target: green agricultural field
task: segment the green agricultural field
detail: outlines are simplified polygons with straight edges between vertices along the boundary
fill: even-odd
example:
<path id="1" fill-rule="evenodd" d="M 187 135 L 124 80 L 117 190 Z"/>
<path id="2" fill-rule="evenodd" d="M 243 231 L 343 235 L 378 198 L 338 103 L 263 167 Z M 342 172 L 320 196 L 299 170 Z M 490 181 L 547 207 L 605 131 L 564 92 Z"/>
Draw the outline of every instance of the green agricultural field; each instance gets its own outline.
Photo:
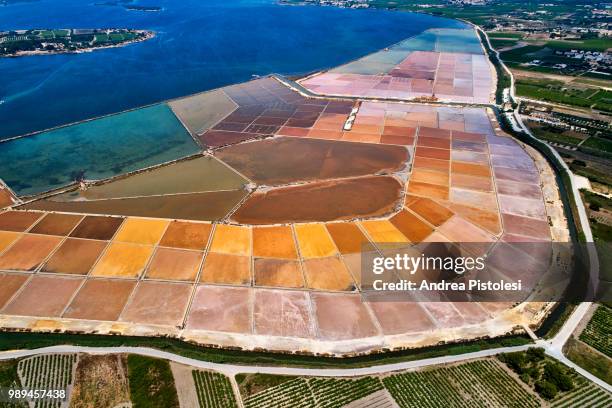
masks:
<path id="1" fill-rule="evenodd" d="M 594 375 L 609 383 L 612 383 L 612 360 L 605 357 L 595 350 L 581 341 L 577 340 L 572 336 L 564 346 L 563 351 L 566 356 L 573 362 Z"/>
<path id="2" fill-rule="evenodd" d="M 604 51 L 612 47 L 612 39 L 606 38 L 594 38 L 590 39 L 575 41 L 560 41 L 558 40 L 548 41 L 546 45 L 551 48 L 557 50 L 567 50 L 576 49 L 585 50 Z"/>
<path id="3" fill-rule="evenodd" d="M 7 388 L 14 388 L 19 389 L 21 386 L 21 382 L 18 375 L 17 370 L 17 360 L 9 360 L 7 361 L 0 361 L 0 387 Z M 27 407 L 27 404 L 10 404 L 7 402 L 0 402 L 0 408 L 4 408 Z"/>
<path id="4" fill-rule="evenodd" d="M 587 380 L 574 372 L 573 376 L 574 388 L 568 392 L 560 394 L 550 401 L 550 406 L 554 408 L 572 408 L 576 407 L 585 408 L 604 408 L 612 406 L 612 395 L 595 384 Z"/>
<path id="5" fill-rule="evenodd" d="M 586 177 L 592 182 L 598 183 L 606 186 L 612 185 L 612 180 L 609 174 L 603 172 L 593 168 L 578 165 L 573 162 L 569 165 L 572 172 L 579 175 Z"/>
<path id="6" fill-rule="evenodd" d="M 486 359 L 447 367 L 424 370 L 394 375 L 387 377 L 382 381 L 400 407 L 404 408 L 479 407 L 500 406 L 521 408 L 542 406 L 538 397 L 527 391 L 504 370 L 496 360 Z"/>
<path id="7" fill-rule="evenodd" d="M 540 127 L 539 124 L 534 124 L 531 121 L 529 124 L 532 131 L 537 138 L 551 142 L 558 143 L 565 145 L 577 146 L 582 140 L 578 138 L 566 135 L 562 133 L 552 131 L 546 127 Z"/>
<path id="8" fill-rule="evenodd" d="M 196 388 L 200 408 L 237 408 L 237 403 L 232 388 L 231 384 L 228 378 L 222 374 L 205 371 L 194 370 L 192 373 Z"/>
<path id="9" fill-rule="evenodd" d="M 606 306 L 600 305 L 593 315 L 587 326 L 580 336 L 580 340 L 591 346 L 609 357 L 612 357 L 612 310 Z"/>
<path id="10" fill-rule="evenodd" d="M 45 354 L 24 359 L 20 361 L 17 366 L 17 370 L 23 386 L 29 389 L 67 390 L 69 385 L 73 383 L 73 367 L 77 360 L 77 354 Z M 41 402 L 39 406 L 50 407 L 60 407 L 62 401 L 57 400 Z"/>
<path id="11" fill-rule="evenodd" d="M 512 38 L 516 40 L 522 39 L 524 34 L 520 33 L 508 32 L 488 32 L 487 34 L 491 39 L 496 38 L 504 38 L 504 39 L 508 38 Z"/>
<path id="12" fill-rule="evenodd" d="M 238 374 L 235 376 L 241 395 L 245 398 L 265 390 L 269 388 L 277 386 L 283 383 L 294 379 L 294 377 L 268 374 L 258 374 Z"/>
<path id="13" fill-rule="evenodd" d="M 515 45 L 517 42 L 516 40 L 500 39 L 490 39 L 491 44 L 494 48 L 498 49 Z"/>
<path id="14" fill-rule="evenodd" d="M 144 407 L 149 408 L 179 408 L 178 397 L 175 386 L 172 372 L 168 361 L 136 355 L 128 355 L 128 374 L 130 393 L 130 398 L 134 408 L 140 408 Z"/>
<path id="15" fill-rule="evenodd" d="M 526 46 L 507 51 L 501 53 L 501 57 L 504 62 L 508 62 L 521 63 L 528 62 L 534 59 L 537 59 L 537 53 L 542 50 L 541 46 L 528 45 Z"/>
<path id="16" fill-rule="evenodd" d="M 600 150 L 605 152 L 612 153 L 612 141 L 605 139 L 597 137 L 591 137 L 583 143 L 583 146 L 598 150 Z"/>
<path id="17" fill-rule="evenodd" d="M 109 36 L 110 41 L 115 42 L 119 42 L 124 40 L 124 35 L 120 33 L 111 33 Z"/>
<path id="18" fill-rule="evenodd" d="M 99 33 L 101 34 L 95 34 L 94 37 L 95 42 L 107 42 L 109 41 L 109 37 L 108 34 L 104 33 Z"/>
<path id="19" fill-rule="evenodd" d="M 607 102 L 612 99 L 612 92 L 598 89 L 571 86 L 560 81 L 544 79 L 532 79 L 522 78 L 517 81 L 516 86 L 517 95 L 532 99 L 543 100 L 543 101 L 587 108 L 593 107 L 600 110 L 607 111 L 612 111 L 612 105 Z"/>
<path id="20" fill-rule="evenodd" d="M 65 37 L 69 35 L 70 33 L 70 31 L 66 29 L 61 29 L 59 30 L 53 30 L 53 35 L 56 37 Z"/>
<path id="21" fill-rule="evenodd" d="M 370 377 L 364 377 L 357 379 L 308 378 L 307 378 L 298 377 L 250 396 L 244 399 L 245 408 L 281 407 L 304 408 L 316 407 L 321 408 L 340 408 L 349 403 L 383 389 L 383 385 L 378 378 Z"/>

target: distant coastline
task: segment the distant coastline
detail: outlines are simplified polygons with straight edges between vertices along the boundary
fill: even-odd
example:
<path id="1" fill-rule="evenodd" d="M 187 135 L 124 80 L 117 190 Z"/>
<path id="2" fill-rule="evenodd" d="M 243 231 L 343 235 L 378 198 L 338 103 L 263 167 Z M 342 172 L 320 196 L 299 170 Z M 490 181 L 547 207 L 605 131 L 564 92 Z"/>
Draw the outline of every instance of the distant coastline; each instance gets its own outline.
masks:
<path id="1" fill-rule="evenodd" d="M 156 34 L 154 31 L 125 29 L 95 30 L 62 29 L 58 30 L 22 30 L 14 32 L 0 33 L 0 57 L 13 58 L 37 55 L 68 54 L 78 54 L 103 49 L 123 47 L 133 43 L 142 42 L 154 38 Z M 50 38 L 46 38 L 40 34 L 44 32 L 51 33 L 66 31 L 68 34 Z M 91 41 L 84 41 L 83 36 L 87 40 L 91 37 Z"/>
<path id="2" fill-rule="evenodd" d="M 159 6 L 151 6 L 153 5 L 144 6 L 133 4 L 135 0 L 110 0 L 102 2 L 94 3 L 95 6 L 116 6 L 121 7 L 128 11 L 154 12 L 158 12 L 163 11 L 163 8 Z"/>

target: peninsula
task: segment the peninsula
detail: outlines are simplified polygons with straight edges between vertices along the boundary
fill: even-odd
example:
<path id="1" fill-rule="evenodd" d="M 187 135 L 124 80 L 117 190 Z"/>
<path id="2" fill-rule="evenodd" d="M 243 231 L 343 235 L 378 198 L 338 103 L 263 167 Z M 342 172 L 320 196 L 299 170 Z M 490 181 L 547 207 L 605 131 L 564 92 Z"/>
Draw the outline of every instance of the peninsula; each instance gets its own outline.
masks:
<path id="1" fill-rule="evenodd" d="M 0 57 L 12 57 L 43 54 L 70 53 L 88 52 L 97 49 L 124 46 L 131 43 L 143 41 L 154 37 L 155 33 L 151 31 L 128 29 L 31 29 L 0 32 Z"/>

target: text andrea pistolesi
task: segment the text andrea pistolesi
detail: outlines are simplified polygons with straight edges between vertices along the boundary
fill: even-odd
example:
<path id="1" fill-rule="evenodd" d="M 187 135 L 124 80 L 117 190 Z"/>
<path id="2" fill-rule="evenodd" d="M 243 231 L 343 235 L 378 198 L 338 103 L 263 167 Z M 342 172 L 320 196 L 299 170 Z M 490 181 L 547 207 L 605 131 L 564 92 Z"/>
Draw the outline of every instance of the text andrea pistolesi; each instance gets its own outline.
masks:
<path id="1" fill-rule="evenodd" d="M 468 290 L 483 291 L 522 291 L 522 285 L 521 280 L 513 281 L 483 279 L 464 279 L 456 280 L 452 277 L 457 277 L 473 272 L 476 276 L 487 270 L 486 257 L 455 256 L 451 257 L 429 256 L 422 254 L 415 256 L 407 254 L 396 254 L 392 256 L 379 256 L 371 258 L 371 272 L 375 275 L 371 282 L 373 290 L 382 291 L 464 291 Z M 441 272 L 450 275 L 447 279 L 440 279 L 424 278 L 424 276 L 431 275 L 431 271 L 436 271 L 438 277 Z M 403 279 L 395 279 L 399 277 L 407 277 Z M 417 277 L 417 279 L 410 279 L 410 277 Z"/>

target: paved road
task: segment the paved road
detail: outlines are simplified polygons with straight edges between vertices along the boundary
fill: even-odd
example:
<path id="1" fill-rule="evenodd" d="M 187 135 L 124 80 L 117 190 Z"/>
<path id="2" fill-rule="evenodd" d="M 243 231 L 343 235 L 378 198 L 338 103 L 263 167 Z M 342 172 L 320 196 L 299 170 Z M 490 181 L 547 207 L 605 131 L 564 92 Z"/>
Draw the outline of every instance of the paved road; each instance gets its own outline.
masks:
<path id="1" fill-rule="evenodd" d="M 218 371 L 230 376 L 240 373 L 258 373 L 282 375 L 337 377 L 345 377 L 371 375 L 407 370 L 436 365 L 492 356 L 505 352 L 522 351 L 526 350 L 533 345 L 498 348 L 457 355 L 452 355 L 397 363 L 355 368 L 305 368 L 274 366 L 248 366 L 242 365 L 213 363 L 194 359 L 155 349 L 143 347 L 89 347 L 61 345 L 29 350 L 23 350 L 9 351 L 0 353 L 0 360 L 28 357 L 34 355 L 52 353 L 81 353 L 98 354 L 121 353 L 135 354 L 164 359 L 198 368 Z"/>

